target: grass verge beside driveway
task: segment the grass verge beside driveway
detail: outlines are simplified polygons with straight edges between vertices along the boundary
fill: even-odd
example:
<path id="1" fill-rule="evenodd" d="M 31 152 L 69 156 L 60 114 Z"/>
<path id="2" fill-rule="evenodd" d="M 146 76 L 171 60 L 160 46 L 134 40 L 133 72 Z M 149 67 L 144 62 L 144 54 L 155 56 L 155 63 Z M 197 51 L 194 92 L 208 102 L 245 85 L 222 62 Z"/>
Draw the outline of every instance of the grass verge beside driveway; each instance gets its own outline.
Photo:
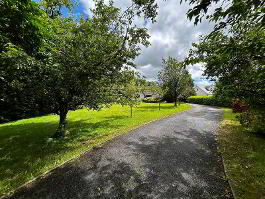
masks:
<path id="1" fill-rule="evenodd" d="M 222 154 L 224 161 L 227 176 L 229 180 L 235 195 L 237 199 L 265 199 L 265 136 L 255 134 L 250 132 L 249 129 L 242 127 L 236 119 L 236 114 L 232 113 L 232 109 L 224 109 L 224 121 L 222 121 L 219 136 L 219 140 L 220 150 Z"/>
<path id="2" fill-rule="evenodd" d="M 12 122 L 0 125 L 0 196 L 14 190 L 23 184 L 48 171 L 79 155 L 85 151 L 95 146 L 99 145 L 116 136 L 128 132 L 128 131 L 153 120 L 159 119 L 176 113 L 191 109 L 191 105 L 182 104 L 176 108 L 171 104 L 161 104 L 161 111 L 158 110 L 158 104 L 153 104 L 142 103 L 138 107 L 133 109 L 133 117 L 130 119 L 130 108 L 115 105 L 110 108 L 106 108 L 99 111 L 89 111 L 85 109 L 69 112 L 68 116 L 69 123 L 68 127 L 69 133 L 64 139 L 50 140 L 49 137 L 55 132 L 58 125 L 59 116 L 51 115 Z"/>

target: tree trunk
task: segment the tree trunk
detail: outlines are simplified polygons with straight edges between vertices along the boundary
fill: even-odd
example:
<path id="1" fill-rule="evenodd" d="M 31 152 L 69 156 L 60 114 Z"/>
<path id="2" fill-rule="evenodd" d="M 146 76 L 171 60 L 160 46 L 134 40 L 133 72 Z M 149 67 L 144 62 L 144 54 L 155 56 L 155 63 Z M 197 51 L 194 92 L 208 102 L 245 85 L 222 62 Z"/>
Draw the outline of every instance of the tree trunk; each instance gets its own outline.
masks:
<path id="1" fill-rule="evenodd" d="M 159 111 L 160 109 L 160 104 L 161 102 L 159 100 Z"/>
<path id="2" fill-rule="evenodd" d="M 174 90 L 174 105 L 176 108 L 177 104 L 177 98 L 176 87 Z"/>
<path id="3" fill-rule="evenodd" d="M 132 116 L 132 106 L 130 106 L 131 110 L 131 118 Z"/>
<path id="4" fill-rule="evenodd" d="M 67 108 L 62 108 L 60 111 L 60 120 L 59 125 L 54 135 L 53 134 L 53 138 L 61 138 L 65 136 L 65 134 L 68 122 L 67 118 L 67 114 L 68 112 Z"/>

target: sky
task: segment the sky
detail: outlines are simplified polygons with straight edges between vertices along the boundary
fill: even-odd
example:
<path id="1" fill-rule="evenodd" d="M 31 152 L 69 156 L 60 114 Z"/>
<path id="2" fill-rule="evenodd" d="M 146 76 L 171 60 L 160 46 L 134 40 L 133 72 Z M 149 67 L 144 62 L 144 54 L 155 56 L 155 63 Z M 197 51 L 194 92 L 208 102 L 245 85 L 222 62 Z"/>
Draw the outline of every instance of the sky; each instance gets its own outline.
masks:
<path id="1" fill-rule="evenodd" d="M 180 60 L 183 60 L 188 54 L 193 42 L 198 42 L 200 35 L 204 35 L 208 33 L 213 29 L 213 25 L 207 21 L 204 21 L 196 26 L 192 22 L 187 19 L 186 13 L 190 7 L 187 3 L 180 4 L 180 0 L 155 0 L 159 5 L 157 18 L 155 24 L 150 21 L 147 22 L 140 18 L 135 19 L 135 24 L 142 25 L 148 28 L 148 32 L 151 37 L 150 38 L 151 46 L 147 47 L 141 47 L 141 54 L 134 61 L 139 71 L 147 80 L 152 81 L 157 80 L 157 73 L 161 70 L 162 58 L 166 58 L 169 56 L 175 57 Z M 212 84 L 203 77 L 202 78 L 203 70 L 203 66 L 199 64 L 187 67 L 195 83 L 201 87 Z M 80 4 L 74 11 L 76 16 L 80 16 L 80 14 L 91 15 L 90 8 L 94 8 L 94 4 L 92 0 L 79 0 Z M 115 0 L 115 6 L 125 9 L 129 4 L 131 0 Z"/>

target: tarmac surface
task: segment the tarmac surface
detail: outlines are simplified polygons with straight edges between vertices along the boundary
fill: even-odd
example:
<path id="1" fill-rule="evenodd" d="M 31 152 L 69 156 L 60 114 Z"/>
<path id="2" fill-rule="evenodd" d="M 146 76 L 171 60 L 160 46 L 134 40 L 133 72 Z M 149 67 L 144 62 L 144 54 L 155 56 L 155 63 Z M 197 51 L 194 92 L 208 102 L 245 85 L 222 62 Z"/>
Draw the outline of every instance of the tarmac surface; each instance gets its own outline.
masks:
<path id="1" fill-rule="evenodd" d="M 148 199 L 218 199 L 229 198 L 230 190 L 228 183 L 225 179 L 222 161 L 217 152 L 217 147 L 216 134 L 220 121 L 223 117 L 223 110 L 211 107 L 199 105 L 192 105 L 193 109 L 179 114 L 150 123 L 126 134 L 118 137 L 108 142 L 101 147 L 96 148 L 87 152 L 79 158 L 56 169 L 47 176 L 17 191 L 10 199 L 79 199 L 89 198 L 106 199 L 108 198 L 123 199 L 139 198 Z"/>

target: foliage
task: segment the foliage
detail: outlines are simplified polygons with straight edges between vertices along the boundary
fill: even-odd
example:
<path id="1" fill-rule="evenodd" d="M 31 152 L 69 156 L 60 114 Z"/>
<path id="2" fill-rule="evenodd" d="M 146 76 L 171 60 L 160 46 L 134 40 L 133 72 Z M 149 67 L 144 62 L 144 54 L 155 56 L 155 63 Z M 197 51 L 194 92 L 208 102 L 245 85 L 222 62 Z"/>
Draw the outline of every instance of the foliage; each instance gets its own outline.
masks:
<path id="1" fill-rule="evenodd" d="M 12 97 L 19 98 L 14 104 L 26 103 L 26 99 L 32 99 L 30 100 L 36 107 L 32 111 L 40 111 L 39 107 L 46 110 L 44 112 L 60 114 L 60 124 L 56 136 L 63 136 L 67 123 L 67 114 L 68 110 L 74 110 L 82 106 L 86 106 L 87 108 L 98 109 L 103 105 L 115 102 L 115 97 L 112 93 L 112 87 L 118 80 L 125 65 L 132 65 L 132 60 L 139 54 L 140 44 L 146 46 L 150 45 L 147 39 L 149 36 L 145 28 L 138 28 L 132 24 L 134 17 L 139 14 L 139 6 L 132 6 L 122 13 L 120 9 L 113 6 L 113 2 L 106 6 L 102 0 L 96 1 L 96 8 L 91 19 L 81 20 L 78 23 L 72 19 L 59 16 L 58 9 L 61 5 L 68 6 L 68 1 L 44 1 L 43 7 L 47 14 L 38 10 L 42 13 L 40 24 L 44 27 L 40 35 L 42 36 L 41 45 L 35 57 L 26 55 L 21 48 L 11 45 L 5 53 L 1 54 L 1 58 L 5 63 L 5 67 L 1 69 L 1 81 L 4 81 L 6 85 L 1 97 L 4 101 L 3 106 L 7 103 L 11 107 L 13 102 Z M 57 4 L 49 7 L 48 3 L 53 3 Z M 11 75 L 17 71 L 17 76 Z M 13 62 L 18 59 L 18 63 Z M 15 109 L 14 113 L 19 110 Z M 23 113 L 20 117 L 24 117 Z M 45 2 L 47 3 L 47 10 Z M 8 92 L 12 90 L 11 94 Z"/>
<path id="2" fill-rule="evenodd" d="M 255 111 L 255 119 L 252 121 L 250 127 L 254 130 L 252 131 L 258 134 L 261 134 L 265 135 L 265 112 L 263 111 Z"/>
<path id="3" fill-rule="evenodd" d="M 47 113 L 47 110 L 43 107 L 41 105 L 35 96 L 38 94 L 39 89 L 37 89 L 37 85 L 39 85 L 39 81 L 42 77 L 40 73 L 40 69 L 35 58 L 30 56 L 21 48 L 10 43 L 5 46 L 4 50 L 0 56 L 1 63 L 0 72 L 0 81 L 1 85 L 0 96 L 0 123 L 5 122 L 11 120 L 15 120 L 43 114 Z"/>
<path id="4" fill-rule="evenodd" d="M 203 18 L 207 19 L 216 23 L 217 23 L 215 27 L 215 31 L 222 29 L 230 25 L 234 25 L 243 21 L 250 21 L 260 26 L 264 26 L 265 22 L 264 7 L 264 0 L 222 0 L 224 1 L 218 0 L 204 0 L 200 1 L 194 0 L 184 0 L 189 2 L 190 5 L 194 5 L 193 8 L 189 9 L 187 16 L 190 20 L 194 18 L 194 23 L 196 24 L 202 21 Z M 208 12 L 209 8 L 215 6 L 214 12 Z"/>
<path id="5" fill-rule="evenodd" d="M 146 123 L 163 117 L 190 109 L 190 105 L 183 104 L 177 108 L 173 108 L 171 104 L 162 104 L 162 108 L 159 112 L 157 107 L 152 104 L 142 103 L 136 107 L 134 113 L 135 117 L 131 118 L 128 117 L 129 108 L 118 105 L 114 105 L 109 108 L 104 108 L 98 111 L 83 109 L 69 112 L 69 124 L 68 128 L 70 133 L 63 139 L 52 139 L 48 138 L 54 133 L 58 125 L 58 115 L 53 115 L 21 120 L 0 125 L 0 143 L 1 147 L 0 154 L 1 159 L 0 170 L 0 197 L 5 194 L 16 189 L 23 184 L 71 159 L 78 157 L 79 155 L 95 146 L 100 145 L 116 136 L 123 134 L 137 127 Z"/>
<path id="6" fill-rule="evenodd" d="M 249 125 L 255 120 L 255 116 L 253 112 L 248 110 L 246 111 L 245 111 L 239 115 L 239 118 L 238 116 L 241 125 L 245 127 L 251 126 Z"/>
<path id="7" fill-rule="evenodd" d="M 39 4 L 40 4 L 45 12 L 50 18 L 54 18 L 62 15 L 62 11 L 60 10 L 63 8 L 67 8 L 70 12 L 73 7 L 75 3 L 74 0 L 40 0 Z"/>
<path id="8" fill-rule="evenodd" d="M 40 18 L 43 14 L 36 3 L 29 0 L 5 0 L 0 2 L 0 8 L 1 12 L 0 23 L 0 54 L 5 50 L 7 44 L 10 43 L 24 50 L 27 54 L 32 55 L 36 55 L 39 49 L 41 44 L 42 36 L 41 31 L 42 25 L 40 21 Z"/>
<path id="9" fill-rule="evenodd" d="M 142 101 L 146 103 L 156 103 L 160 101 L 160 99 L 153 97 L 145 97 L 147 98 L 143 98 Z"/>
<path id="10" fill-rule="evenodd" d="M 233 98 L 238 98 L 252 105 L 256 104 L 261 105 L 265 105 L 265 89 L 264 85 L 265 73 L 264 45 L 265 39 L 265 31 L 259 28 L 254 24 L 252 24 L 245 22 L 232 27 L 229 35 L 223 32 L 216 32 L 203 38 L 199 44 L 193 44 L 193 48 L 190 53 L 189 63 L 196 63 L 200 62 L 205 63 L 205 69 L 204 74 L 209 78 L 214 80 L 218 79 L 217 89 L 215 91 L 215 95 L 224 95 Z"/>
<path id="11" fill-rule="evenodd" d="M 194 96 L 187 98 L 186 102 L 187 101 L 188 103 L 192 103 L 206 105 L 216 106 L 225 107 L 229 107 L 231 106 L 231 102 L 229 98 L 223 98 L 211 96 Z"/>
<path id="12" fill-rule="evenodd" d="M 117 102 L 122 105 L 127 105 L 130 107 L 131 111 L 131 118 L 132 116 L 132 108 L 140 104 L 140 93 L 142 89 L 140 83 L 138 74 L 131 70 L 127 70 L 123 71 L 123 77 L 121 78 L 122 82 L 120 80 L 118 83 L 115 88 L 118 92 L 119 96 Z"/>
<path id="13" fill-rule="evenodd" d="M 246 104 L 240 100 L 238 99 L 233 99 L 232 102 L 232 109 L 234 113 L 241 113 L 247 111 L 248 107 L 247 104 Z"/>
<path id="14" fill-rule="evenodd" d="M 224 121 L 222 121 L 218 136 L 219 148 L 223 158 L 225 167 L 226 175 L 235 193 L 234 198 L 262 198 L 265 194 L 265 143 L 264 136 L 251 133 L 248 132 L 253 130 L 248 128 L 242 127 L 236 119 L 236 113 L 232 113 L 232 109 L 225 109 L 224 116 Z"/>
<path id="15" fill-rule="evenodd" d="M 176 106 L 177 101 L 179 101 L 188 97 L 195 93 L 193 88 L 194 86 L 191 76 L 183 63 L 179 62 L 177 59 L 170 57 L 167 60 L 163 59 L 162 62 L 163 63 L 162 68 L 158 75 L 158 78 L 161 84 L 166 96 L 171 100 L 169 101 L 174 101 Z"/>
<path id="16" fill-rule="evenodd" d="M 264 112 L 260 111 L 248 110 L 242 113 L 237 117 L 240 123 L 243 127 L 248 127 L 250 128 L 252 132 L 260 134 L 265 134 L 265 116 Z"/>

